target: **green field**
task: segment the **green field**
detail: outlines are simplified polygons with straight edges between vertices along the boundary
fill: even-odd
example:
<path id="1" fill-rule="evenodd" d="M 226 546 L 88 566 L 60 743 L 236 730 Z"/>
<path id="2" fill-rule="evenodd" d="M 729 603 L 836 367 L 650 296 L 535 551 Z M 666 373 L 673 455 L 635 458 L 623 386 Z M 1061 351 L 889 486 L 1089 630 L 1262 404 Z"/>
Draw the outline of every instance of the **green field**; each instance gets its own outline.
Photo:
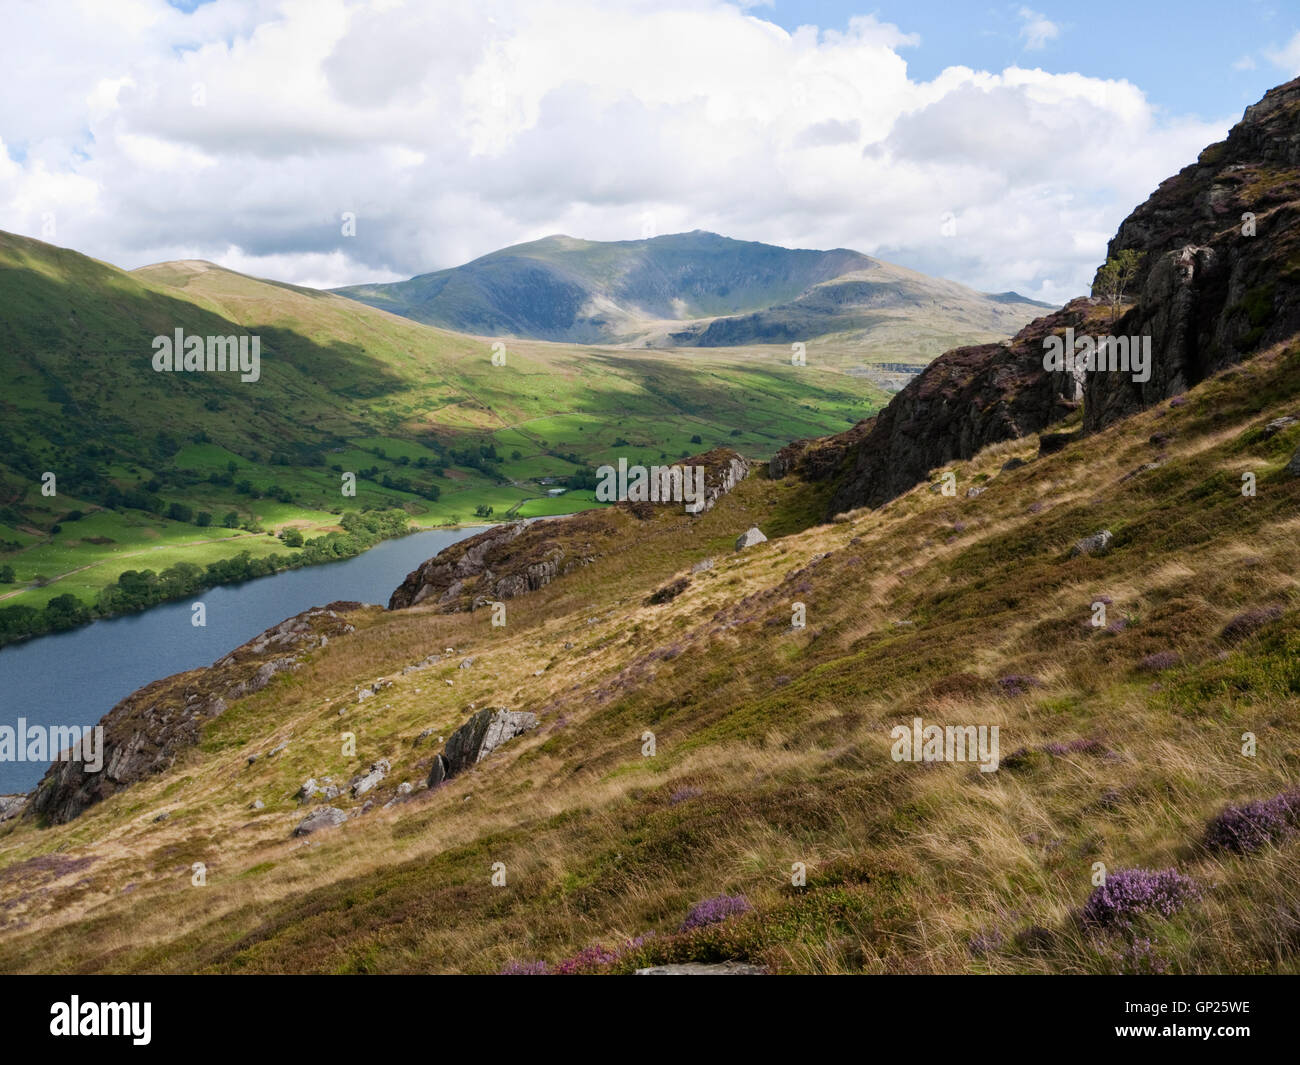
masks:
<path id="1" fill-rule="evenodd" d="M 420 528 L 500 519 L 566 513 L 597 505 L 589 490 L 550 497 L 542 478 L 564 479 L 621 457 L 645 464 L 677 460 L 723 444 L 762 459 L 792 439 L 837 431 L 875 412 L 887 397 L 875 384 L 842 372 L 847 357 L 821 359 L 814 343 L 807 367 L 794 367 L 781 347 L 654 351 L 506 340 L 504 366 L 491 362 L 493 340 L 434 329 L 330 294 L 254 279 L 195 261 L 165 264 L 130 272 L 33 240 L 0 233 L 0 374 L 0 577 L 11 567 L 13 582 L 0 584 L 0 621 L 8 606 L 42 607 L 67 593 L 88 605 L 125 571 L 208 564 L 247 551 L 255 558 L 292 553 L 276 535 L 292 528 L 310 538 L 336 530 L 343 511 L 400 509 Z M 179 329 L 198 336 L 254 335 L 261 338 L 261 377 L 246 383 L 230 372 L 155 373 L 151 340 Z M 355 474 L 355 496 L 343 495 L 344 474 Z M 53 496 L 42 491 L 46 472 L 54 475 Z"/>

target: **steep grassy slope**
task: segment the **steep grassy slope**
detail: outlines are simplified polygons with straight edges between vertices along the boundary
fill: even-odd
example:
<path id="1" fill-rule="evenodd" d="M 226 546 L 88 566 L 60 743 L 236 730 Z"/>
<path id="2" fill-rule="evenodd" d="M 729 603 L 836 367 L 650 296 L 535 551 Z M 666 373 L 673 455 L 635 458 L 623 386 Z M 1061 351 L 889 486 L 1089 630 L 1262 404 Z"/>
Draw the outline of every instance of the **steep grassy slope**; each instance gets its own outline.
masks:
<path id="1" fill-rule="evenodd" d="M 6 382 L 0 405 L 0 566 L 13 566 L 16 584 L 0 584 L 0 607 L 38 607 L 69 593 L 87 604 L 128 569 L 214 562 L 245 550 L 260 556 L 287 549 L 266 533 L 293 527 L 311 536 L 335 529 L 343 508 L 398 507 L 419 525 L 472 521 L 480 508 L 527 517 L 593 506 L 590 491 L 549 498 L 538 477 L 564 478 L 620 455 L 651 462 L 726 442 L 762 456 L 791 437 L 840 428 L 877 406 L 884 393 L 869 383 L 815 364 L 798 370 L 769 352 L 737 351 L 701 359 L 512 341 L 499 367 L 488 341 L 440 331 L 330 294 L 253 279 L 201 262 L 165 263 L 130 273 L 37 241 L 0 233 L 0 370 Z M 151 368 L 152 340 L 179 327 L 194 335 L 259 335 L 262 342 L 262 376 L 247 384 L 228 374 L 158 374 Z M 358 473 L 357 497 L 342 497 L 341 474 Z M 41 478 L 55 472 L 58 495 L 42 495 Z"/>
<path id="2" fill-rule="evenodd" d="M 1296 785 L 1300 739 L 1299 480 L 1284 469 L 1300 442 L 1300 422 L 1268 429 L 1277 417 L 1300 413 L 1300 347 L 1277 345 L 1189 393 L 1039 458 L 1034 435 L 995 445 L 952 467 L 958 494 L 943 495 L 939 474 L 883 507 L 820 526 L 828 484 L 752 477 L 699 520 L 664 512 L 642 522 L 622 507 L 584 518 L 609 523 L 608 547 L 590 564 L 509 606 L 508 625 L 493 629 L 486 613 L 359 609 L 345 615 L 355 627 L 210 723 L 199 746 L 164 774 L 121 791 L 67 825 L 43 829 L 26 819 L 0 826 L 0 968 L 9 971 L 496 971 L 511 962 L 622 972 L 648 960 L 741 958 L 796 972 L 1295 971 L 1300 967 L 1300 847 L 1288 836 L 1243 854 L 1204 845 L 1206 826 L 1227 804 L 1271 797 Z M 420 782 L 441 737 L 483 705 L 537 712 L 541 724 L 461 777 L 383 808 L 401 781 Z M 1109 870 L 1178 868 L 1200 894 L 1169 915 L 1139 914 L 1130 927 L 1083 922 L 1097 861 Z M 1001 727 L 1001 767 L 893 761 L 890 728 L 923 721 Z M 368 813 L 301 841 L 289 835 L 307 811 L 292 798 L 307 776 L 344 781 L 382 756 L 393 764 Z M 693 902 L 743 893 L 753 912 L 687 932 L 677 931 Z M 1115 535 L 1107 553 L 1072 555 L 1071 545 L 1105 527 Z M 771 542 L 734 554 L 733 537 L 756 522 Z M 684 575 L 686 589 L 655 606 L 650 593 Z M 393 682 L 362 702 L 356 691 L 379 678 Z M 806 604 L 807 628 L 790 627 L 794 602 Z M 792 864 L 806 864 L 807 884 L 791 885 Z M 193 886 L 193 862 L 206 864 L 206 886 Z M 1257 477 L 1255 496 L 1241 493 L 1244 472 Z"/>
<path id="3" fill-rule="evenodd" d="M 925 362 L 953 343 L 973 343 L 1007 336 L 1044 306 L 1011 294 L 990 296 L 843 249 L 828 251 L 794 250 L 697 231 L 634 241 L 598 242 L 557 235 L 495 252 L 463 265 L 395 283 L 351 286 L 335 290 L 361 302 L 424 322 L 470 333 L 592 343 L 624 343 L 647 347 L 712 346 L 805 342 L 832 335 L 855 346 L 899 358 L 917 347 L 922 337 L 902 337 L 889 327 L 902 323 L 947 340 L 923 351 Z"/>

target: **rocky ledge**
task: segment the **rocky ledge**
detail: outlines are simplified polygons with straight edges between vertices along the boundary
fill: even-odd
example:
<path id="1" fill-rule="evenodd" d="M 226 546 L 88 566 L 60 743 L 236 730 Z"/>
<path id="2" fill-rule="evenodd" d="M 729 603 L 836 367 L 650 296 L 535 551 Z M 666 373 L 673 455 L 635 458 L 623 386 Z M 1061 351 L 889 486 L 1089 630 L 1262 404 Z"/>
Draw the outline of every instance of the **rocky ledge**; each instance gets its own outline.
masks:
<path id="1" fill-rule="evenodd" d="M 87 808 L 142 778 L 167 770 L 185 749 L 198 743 L 204 725 L 224 712 L 232 702 L 265 688 L 278 673 L 297 668 L 304 655 L 355 629 L 334 606 L 344 609 L 358 605 L 340 603 L 299 613 L 247 642 L 210 667 L 187 671 L 153 682 L 122 700 L 99 721 L 104 730 L 102 770 L 92 773 L 82 761 L 54 762 L 29 798 L 22 816 L 56 824 L 71 821 Z"/>

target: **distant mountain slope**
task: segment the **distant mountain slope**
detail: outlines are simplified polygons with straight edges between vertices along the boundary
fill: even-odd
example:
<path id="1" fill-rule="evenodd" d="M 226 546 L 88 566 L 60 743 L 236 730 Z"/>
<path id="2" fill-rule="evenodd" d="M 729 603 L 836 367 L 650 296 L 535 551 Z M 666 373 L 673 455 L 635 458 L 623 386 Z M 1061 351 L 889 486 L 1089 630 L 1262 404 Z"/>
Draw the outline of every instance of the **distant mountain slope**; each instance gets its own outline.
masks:
<path id="1" fill-rule="evenodd" d="M 1028 321 L 1040 305 L 1011 293 L 989 296 L 845 249 L 819 251 L 790 249 L 697 231 L 635 241 L 595 242 L 558 235 L 496 251 L 464 265 L 390 284 L 349 286 L 335 291 L 364 303 L 423 322 L 470 333 L 589 343 L 631 343 L 643 346 L 728 346 L 759 343 L 788 343 L 833 334 L 860 334 L 900 317 L 926 317 L 928 326 L 946 326 L 973 342 L 1007 335 Z"/>

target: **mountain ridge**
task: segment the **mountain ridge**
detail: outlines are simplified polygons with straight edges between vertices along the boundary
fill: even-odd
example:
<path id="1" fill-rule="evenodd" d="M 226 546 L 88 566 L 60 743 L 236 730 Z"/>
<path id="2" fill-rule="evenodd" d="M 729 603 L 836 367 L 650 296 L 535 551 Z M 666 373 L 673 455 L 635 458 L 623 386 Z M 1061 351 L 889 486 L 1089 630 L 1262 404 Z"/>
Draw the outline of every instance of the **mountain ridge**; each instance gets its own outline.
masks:
<path id="1" fill-rule="evenodd" d="M 807 341 L 830 334 L 869 337 L 882 306 L 858 289 L 836 285 L 868 281 L 877 297 L 884 295 L 894 316 L 907 305 L 959 326 L 969 334 L 1007 335 L 1040 305 L 1011 293 L 988 295 L 844 248 L 826 250 L 792 249 L 695 230 L 645 239 L 602 242 L 556 234 L 489 253 L 460 266 L 420 275 L 402 282 L 346 286 L 331 291 L 416 320 L 473 334 L 650 347 L 707 346 Z"/>

